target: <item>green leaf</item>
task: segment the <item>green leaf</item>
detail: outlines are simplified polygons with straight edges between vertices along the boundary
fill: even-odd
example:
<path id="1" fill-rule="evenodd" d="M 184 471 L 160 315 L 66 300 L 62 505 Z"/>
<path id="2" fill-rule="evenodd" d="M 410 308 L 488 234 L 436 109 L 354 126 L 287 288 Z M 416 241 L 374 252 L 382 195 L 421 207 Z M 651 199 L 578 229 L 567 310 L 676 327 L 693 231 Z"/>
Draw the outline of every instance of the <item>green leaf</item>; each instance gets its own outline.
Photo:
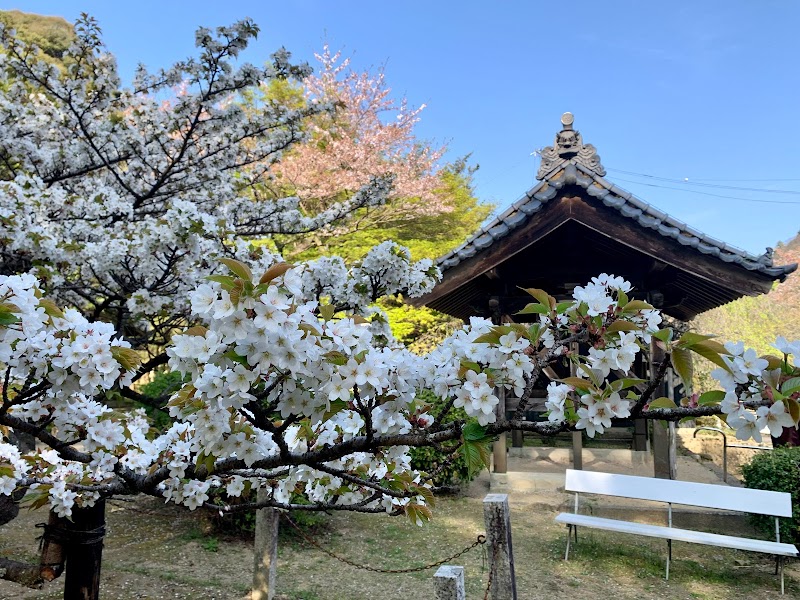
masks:
<path id="1" fill-rule="evenodd" d="M 326 304 L 319 307 L 319 312 L 324 321 L 330 321 L 333 317 L 335 313 L 335 307 L 330 304 Z"/>
<path id="2" fill-rule="evenodd" d="M 708 405 L 717 404 L 723 400 L 726 394 L 724 391 L 718 390 L 712 390 L 706 392 L 702 394 L 698 397 L 698 406 L 703 406 Z"/>
<path id="3" fill-rule="evenodd" d="M 0 326 L 6 326 L 14 324 L 22 320 L 17 316 L 11 313 L 0 310 Z"/>
<path id="4" fill-rule="evenodd" d="M 585 379 L 576 377 L 569 377 L 559 380 L 559 382 L 570 386 L 576 389 L 582 389 L 580 390 L 590 391 L 593 387 L 591 382 Z"/>
<path id="5" fill-rule="evenodd" d="M 460 364 L 459 378 L 463 378 L 467 371 L 473 371 L 477 373 L 481 373 L 481 369 L 479 364 L 473 361 L 462 360 Z"/>
<path id="6" fill-rule="evenodd" d="M 641 328 L 628 321 L 620 320 L 616 320 L 607 327 L 606 332 L 609 333 L 613 333 L 623 331 L 639 331 Z"/>
<path id="7" fill-rule="evenodd" d="M 45 309 L 45 313 L 49 316 L 56 318 L 64 318 L 64 313 L 57 305 L 53 300 L 43 298 L 39 300 L 39 305 Z"/>
<path id="8" fill-rule="evenodd" d="M 666 343 L 670 343 L 673 338 L 673 332 L 672 328 L 664 328 L 652 334 L 652 336 Z"/>
<path id="9" fill-rule="evenodd" d="M 632 300 L 622 307 L 622 313 L 626 314 L 638 312 L 642 310 L 648 310 L 653 309 L 653 306 L 648 303 L 641 300 Z"/>
<path id="10" fill-rule="evenodd" d="M 649 409 L 661 409 L 666 408 L 670 409 L 677 408 L 675 402 L 668 398 L 664 397 L 661 397 L 656 399 L 649 403 Z"/>
<path id="11" fill-rule="evenodd" d="M 342 366 L 346 364 L 349 358 L 343 353 L 339 351 L 330 351 L 323 355 L 326 361 L 327 361 L 338 366 Z"/>
<path id="12" fill-rule="evenodd" d="M 135 370 L 141 363 L 141 358 L 137 352 L 133 349 L 116 346 L 112 346 L 111 351 L 112 357 L 127 371 Z"/>
<path id="13" fill-rule="evenodd" d="M 248 266 L 237 260 L 229 258 L 221 258 L 220 262 L 227 266 L 230 270 L 232 272 L 244 281 L 251 282 L 253 278 L 252 273 Z"/>
<path id="14" fill-rule="evenodd" d="M 795 377 L 785 381 L 781 387 L 781 392 L 785 395 L 790 395 L 796 391 L 800 390 L 800 377 Z"/>
<path id="15" fill-rule="evenodd" d="M 674 347 L 670 356 L 673 368 L 678 375 L 682 378 L 685 385 L 688 386 L 692 384 L 693 369 L 691 353 L 688 349 L 678 347 Z"/>
<path id="16" fill-rule="evenodd" d="M 548 311 L 556 306 L 555 299 L 543 290 L 536 288 L 520 288 L 532 296 L 541 304 L 547 307 Z"/>
<path id="17" fill-rule="evenodd" d="M 233 288 L 236 279 L 232 276 L 220 275 L 210 275 L 205 277 L 206 280 L 218 283 L 227 291 L 229 291 Z"/>
<path id="18" fill-rule="evenodd" d="M 556 305 L 556 310 L 557 314 L 562 314 L 565 312 L 574 305 L 574 302 L 561 302 Z"/>
<path id="19" fill-rule="evenodd" d="M 417 525 L 421 525 L 429 521 L 432 516 L 432 511 L 426 506 L 418 504 L 410 503 L 404 507 L 406 515 L 413 524 Z"/>
<path id="20" fill-rule="evenodd" d="M 486 438 L 486 429 L 476 421 L 469 421 L 464 427 L 462 431 L 462 437 L 467 441 L 476 441 Z"/>
<path id="21" fill-rule="evenodd" d="M 621 290 L 618 290 L 617 294 L 617 298 L 618 306 L 623 306 L 623 307 L 628 304 L 630 300 L 629 299 L 626 293 Z"/>
<path id="22" fill-rule="evenodd" d="M 243 365 L 244 366 L 248 366 L 247 357 L 237 354 L 233 348 L 224 353 L 224 356 L 235 362 Z"/>
<path id="23" fill-rule="evenodd" d="M 597 388 L 600 388 L 602 384 L 602 379 L 586 364 L 579 364 L 578 369 L 586 374 L 586 375 Z"/>
<path id="24" fill-rule="evenodd" d="M 497 331 L 493 330 L 489 332 L 476 338 L 474 343 L 499 344 L 499 340 L 501 336 Z"/>
<path id="25" fill-rule="evenodd" d="M 520 315 L 529 314 L 541 314 L 546 315 L 550 313 L 550 309 L 543 305 L 539 303 L 528 303 L 526 307 L 514 314 Z"/>
<path id="26" fill-rule="evenodd" d="M 791 398 L 784 399 L 788 411 L 796 425 L 800 420 L 800 404 L 795 400 Z"/>
<path id="27" fill-rule="evenodd" d="M 705 335 L 699 334 L 692 332 L 685 332 L 675 344 L 685 347 L 689 347 L 693 345 L 710 339 L 716 336 L 711 335 Z"/>
<path id="28" fill-rule="evenodd" d="M 426 505 L 430 506 L 431 508 L 435 508 L 435 498 L 433 493 L 431 489 L 427 487 L 420 485 L 414 489 L 415 492 L 425 498 Z"/>
<path id="29" fill-rule="evenodd" d="M 488 468 L 490 463 L 489 456 L 488 443 L 484 442 L 473 442 L 465 440 L 462 445 L 461 452 L 470 475 L 479 472 L 484 468 Z"/>
<path id="30" fill-rule="evenodd" d="M 628 388 L 637 386 L 642 384 L 646 382 L 646 380 L 637 378 L 622 378 L 624 379 L 619 379 L 611 383 L 611 389 L 616 392 L 618 392 Z"/>
<path id="31" fill-rule="evenodd" d="M 718 352 L 713 347 L 709 347 L 705 342 L 698 342 L 687 347 L 692 351 L 703 357 L 727 371 L 731 373 L 730 368 Z"/>

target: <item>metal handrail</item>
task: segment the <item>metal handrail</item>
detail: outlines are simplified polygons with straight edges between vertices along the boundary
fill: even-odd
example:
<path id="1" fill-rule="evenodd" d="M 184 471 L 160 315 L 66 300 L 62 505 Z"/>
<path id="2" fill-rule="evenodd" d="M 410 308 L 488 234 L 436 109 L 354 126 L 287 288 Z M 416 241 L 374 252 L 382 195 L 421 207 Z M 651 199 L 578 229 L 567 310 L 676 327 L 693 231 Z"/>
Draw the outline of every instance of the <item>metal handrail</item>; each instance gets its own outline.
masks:
<path id="1" fill-rule="evenodd" d="M 727 440 L 727 435 L 725 431 L 719 428 L 704 426 L 696 428 L 692 438 L 696 438 L 698 432 L 702 430 L 707 430 L 719 433 L 722 435 L 723 443 L 723 481 L 727 483 L 727 448 L 737 448 L 759 450 L 772 450 L 772 448 L 768 447 L 738 444 L 729 444 Z"/>

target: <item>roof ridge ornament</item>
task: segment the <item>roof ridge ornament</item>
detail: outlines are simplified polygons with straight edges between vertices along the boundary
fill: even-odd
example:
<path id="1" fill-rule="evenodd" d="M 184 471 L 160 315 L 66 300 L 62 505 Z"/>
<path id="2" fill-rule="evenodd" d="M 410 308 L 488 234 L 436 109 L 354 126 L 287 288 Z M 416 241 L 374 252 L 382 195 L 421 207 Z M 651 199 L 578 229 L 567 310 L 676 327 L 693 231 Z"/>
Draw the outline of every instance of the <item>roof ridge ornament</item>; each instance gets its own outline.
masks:
<path id="1" fill-rule="evenodd" d="M 537 174 L 537 179 L 541 180 L 556 167 L 566 161 L 571 160 L 589 169 L 599 176 L 605 176 L 606 172 L 600 162 L 600 158 L 594 146 L 590 144 L 583 144 L 581 133 L 573 129 L 574 116 L 570 112 L 566 112 L 561 116 L 562 130 L 556 134 L 554 145 L 545 148 L 540 152 L 541 162 Z"/>

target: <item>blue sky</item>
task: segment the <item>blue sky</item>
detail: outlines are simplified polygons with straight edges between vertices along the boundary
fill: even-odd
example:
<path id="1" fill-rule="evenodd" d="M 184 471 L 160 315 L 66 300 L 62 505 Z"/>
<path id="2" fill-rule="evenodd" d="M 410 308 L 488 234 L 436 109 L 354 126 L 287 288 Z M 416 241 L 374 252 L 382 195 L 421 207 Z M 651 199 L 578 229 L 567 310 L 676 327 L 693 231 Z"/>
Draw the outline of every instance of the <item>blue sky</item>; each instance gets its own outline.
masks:
<path id="1" fill-rule="evenodd" d="M 800 231 L 800 137 L 797 28 L 800 3 L 767 1 L 683 2 L 474 2 L 260 1 L 160 1 L 114 2 L 67 0 L 15 1 L 0 6 L 74 19 L 83 11 L 98 18 L 107 46 L 116 54 L 123 79 L 129 80 L 138 61 L 159 68 L 191 54 L 196 26 L 215 27 L 249 16 L 261 26 L 261 34 L 244 58 L 260 63 L 275 49 L 284 45 L 299 59 L 309 59 L 325 42 L 351 56 L 356 69 L 384 66 L 388 82 L 398 96 L 406 95 L 412 105 L 427 104 L 418 135 L 449 145 L 449 159 L 469 153 L 480 168 L 475 177 L 477 196 L 505 208 L 533 185 L 537 163 L 532 151 L 552 143 L 562 112 L 571 111 L 586 143 L 595 144 L 611 181 L 707 233 L 756 254 Z M 694 188 L 683 179 L 707 185 Z M 712 195 L 687 193 L 690 188 Z"/>

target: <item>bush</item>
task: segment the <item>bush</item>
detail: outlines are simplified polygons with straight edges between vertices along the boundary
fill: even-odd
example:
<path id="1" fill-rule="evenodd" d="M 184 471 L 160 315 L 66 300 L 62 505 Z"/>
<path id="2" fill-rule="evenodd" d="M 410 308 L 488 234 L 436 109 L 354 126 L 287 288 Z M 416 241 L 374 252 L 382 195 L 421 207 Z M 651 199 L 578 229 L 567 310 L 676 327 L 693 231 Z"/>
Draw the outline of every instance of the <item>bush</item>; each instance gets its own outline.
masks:
<path id="1" fill-rule="evenodd" d="M 750 463 L 742 467 L 745 485 L 750 488 L 786 492 L 792 494 L 793 517 L 780 519 L 780 533 L 782 542 L 800 544 L 800 447 L 784 447 L 757 454 Z M 761 515 L 752 515 L 752 523 L 767 536 L 772 537 L 775 531 L 773 517 Z"/>
<path id="2" fill-rule="evenodd" d="M 418 447 L 411 449 L 410 453 L 412 460 L 411 464 L 413 469 L 419 470 L 429 474 L 433 473 L 433 482 L 436 487 L 449 487 L 469 483 L 474 477 L 474 473 L 471 477 L 464 456 L 459 452 L 454 459 L 448 462 L 448 456 L 432 447 Z M 428 390 L 423 390 L 417 397 L 431 405 L 430 413 L 433 417 L 438 414 L 443 407 L 443 401 Z M 460 419 L 466 419 L 466 413 L 461 409 L 452 409 L 445 419 L 445 423 Z"/>

